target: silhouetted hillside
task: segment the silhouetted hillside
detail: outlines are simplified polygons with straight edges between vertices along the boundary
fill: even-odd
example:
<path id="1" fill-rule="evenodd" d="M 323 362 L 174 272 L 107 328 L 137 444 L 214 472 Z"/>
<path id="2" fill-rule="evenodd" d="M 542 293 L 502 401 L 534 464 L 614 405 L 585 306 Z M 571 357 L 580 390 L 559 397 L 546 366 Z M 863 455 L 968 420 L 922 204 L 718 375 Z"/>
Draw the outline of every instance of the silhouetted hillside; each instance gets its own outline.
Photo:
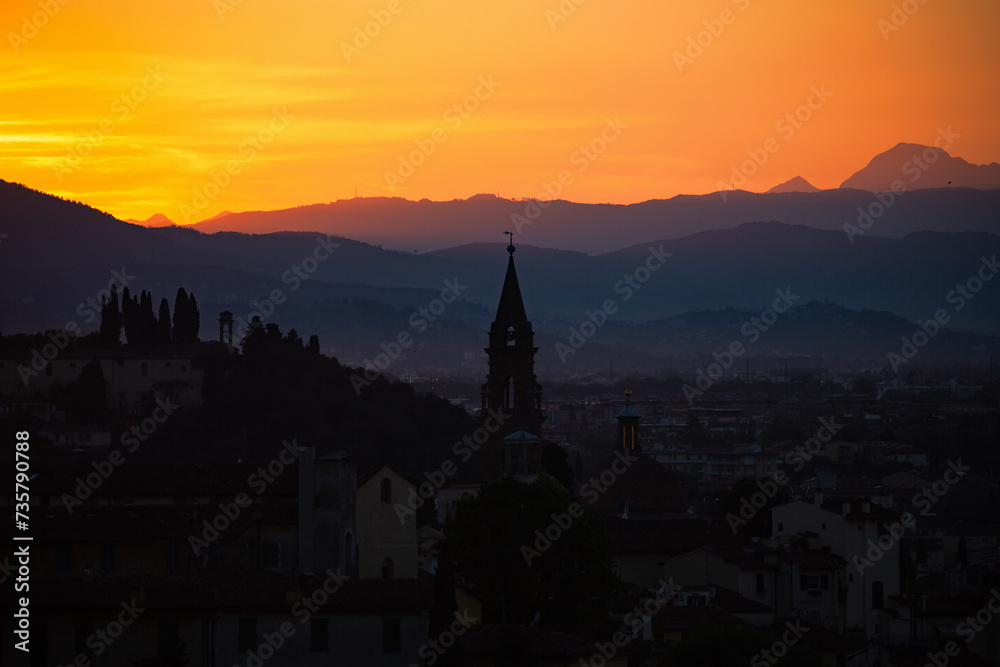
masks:
<path id="1" fill-rule="evenodd" d="M 836 190 L 758 194 L 738 190 L 704 195 L 688 195 L 627 205 L 591 204 L 555 201 L 544 208 L 532 201 L 515 201 L 483 194 L 466 200 L 414 202 L 398 198 L 361 198 L 275 211 L 235 213 L 194 226 L 207 233 L 233 229 L 256 233 L 297 230 L 315 230 L 397 249 L 426 251 L 470 243 L 503 241 L 502 230 L 514 231 L 516 242 L 597 254 L 652 239 L 678 238 L 701 231 L 732 228 L 752 220 L 774 220 L 821 229 L 840 230 L 858 220 L 858 207 L 867 208 L 877 201 L 870 192 L 859 190 Z M 915 231 L 981 231 L 997 233 L 1000 228 L 995 212 L 1000 209 L 1000 192 L 950 188 L 937 190 L 918 190 L 896 200 L 869 230 L 871 236 L 900 237 Z"/>
<path id="2" fill-rule="evenodd" d="M 909 143 L 900 143 L 890 149 L 874 157 L 868 165 L 844 181 L 840 187 L 860 189 L 875 192 L 887 192 L 892 190 L 893 181 L 900 181 L 907 191 L 922 189 L 955 187 L 993 190 L 1000 188 L 1000 164 L 978 165 L 972 164 L 961 158 L 951 156 L 942 148 Z"/>
<path id="3" fill-rule="evenodd" d="M 169 295 L 181 283 L 197 294 L 204 319 L 202 338 L 215 336 L 215 314 L 224 309 L 247 321 L 255 312 L 288 328 L 319 335 L 324 350 L 357 365 L 405 332 L 414 335 L 414 344 L 389 371 L 394 374 L 430 368 L 476 371 L 483 361 L 479 348 L 497 304 L 507 258 L 503 242 L 468 244 L 419 255 L 309 232 L 204 234 L 189 228 L 150 229 L 120 222 L 93 209 L 9 184 L 1 184 L 0 197 L 15 204 L 3 215 L 7 236 L 0 247 L 0 330 L 31 332 L 77 322 L 85 332 L 97 326 L 80 318 L 116 271 L 129 276 L 130 289 Z M 553 347 L 611 300 L 607 325 L 598 328 L 574 360 L 593 355 L 628 357 L 636 323 L 659 322 L 665 336 L 672 318 L 707 309 L 733 308 L 759 312 L 774 302 L 776 290 L 788 290 L 797 297 L 794 305 L 828 301 L 854 311 L 886 311 L 911 321 L 926 319 L 942 308 L 951 314 L 950 329 L 1000 333 L 1000 283 L 987 282 L 959 311 L 950 297 L 1000 251 L 1000 235 L 977 232 L 920 232 L 898 239 L 875 236 L 882 219 L 851 240 L 841 227 L 831 231 L 774 222 L 755 223 L 632 245 L 600 256 L 538 247 L 515 240 L 518 273 L 528 313 L 539 335 L 540 365 L 554 359 L 553 373 L 566 370 Z M 970 203 L 999 193 L 970 190 L 915 191 L 907 197 L 954 197 Z M 643 354 L 669 359 L 695 352 L 673 341 L 660 350 L 645 345 Z M 858 190 L 768 195 L 801 203 L 813 197 L 858 195 Z M 822 353 L 836 344 L 801 332 L 804 345 Z M 444 289 L 450 301 L 432 317 L 420 314 L 441 298 Z M 740 198 L 759 199 L 764 196 L 736 192 L 727 205 Z M 843 354 L 860 359 L 863 350 Z"/>
<path id="4" fill-rule="evenodd" d="M 797 176 L 791 179 L 773 187 L 766 192 L 766 194 L 793 192 L 817 192 L 821 191 L 801 176 Z"/>

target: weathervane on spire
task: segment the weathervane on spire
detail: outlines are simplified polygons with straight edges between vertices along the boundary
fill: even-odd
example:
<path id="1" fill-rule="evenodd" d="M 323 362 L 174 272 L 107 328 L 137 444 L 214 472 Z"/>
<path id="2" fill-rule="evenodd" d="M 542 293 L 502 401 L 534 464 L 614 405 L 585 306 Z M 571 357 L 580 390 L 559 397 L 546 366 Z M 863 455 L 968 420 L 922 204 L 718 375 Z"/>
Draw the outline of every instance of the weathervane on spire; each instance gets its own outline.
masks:
<path id="1" fill-rule="evenodd" d="M 509 244 L 506 250 L 512 255 L 515 250 L 513 243 L 513 233 L 508 231 L 503 232 L 509 236 Z"/>

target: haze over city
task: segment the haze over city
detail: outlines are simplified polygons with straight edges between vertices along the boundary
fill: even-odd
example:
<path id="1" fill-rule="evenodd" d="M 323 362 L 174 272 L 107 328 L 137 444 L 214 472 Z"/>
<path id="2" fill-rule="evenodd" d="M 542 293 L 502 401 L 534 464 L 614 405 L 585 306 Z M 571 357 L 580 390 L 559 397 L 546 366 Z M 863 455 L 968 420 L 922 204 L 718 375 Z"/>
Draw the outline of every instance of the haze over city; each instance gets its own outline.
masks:
<path id="1" fill-rule="evenodd" d="M 570 667 L 981 667 L 1000 664 L 1000 66 L 1000 4 L 994 0 L 634 0 L 510 0 L 500 3 L 429 0 L 131 0 L 4 0 L 0 6 L 0 474 L 5 538 L 0 556 L 0 665 L 93 667 Z"/>

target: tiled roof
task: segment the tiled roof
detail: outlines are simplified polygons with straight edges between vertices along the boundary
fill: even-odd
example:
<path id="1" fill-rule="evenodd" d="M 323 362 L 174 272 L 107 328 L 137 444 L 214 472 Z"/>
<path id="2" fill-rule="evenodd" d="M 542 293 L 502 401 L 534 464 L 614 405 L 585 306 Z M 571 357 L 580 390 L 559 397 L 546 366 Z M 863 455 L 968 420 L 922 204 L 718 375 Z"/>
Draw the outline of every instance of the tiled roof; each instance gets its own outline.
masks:
<path id="1" fill-rule="evenodd" d="M 32 580 L 32 608 L 61 610 L 114 608 L 133 599 L 142 607 L 161 609 L 215 609 L 219 608 L 270 609 L 291 614 L 291 607 L 303 597 L 310 597 L 315 590 L 321 589 L 328 576 L 319 572 L 309 583 L 296 576 L 288 576 L 266 571 L 224 571 L 207 575 L 162 577 L 98 577 L 88 582 L 79 578 L 57 577 L 38 577 Z M 423 575 L 418 579 L 346 579 L 341 588 L 332 593 L 323 608 L 325 613 L 371 610 L 416 611 L 430 608 L 433 594 L 433 575 Z"/>
<path id="2" fill-rule="evenodd" d="M 533 658 L 545 656 L 571 659 L 592 655 L 595 650 L 595 640 L 579 636 L 533 628 L 519 627 L 506 627 L 497 625 L 475 626 L 460 637 L 456 645 L 457 652 L 466 655 L 503 655 L 508 657 L 529 656 Z"/>
<path id="3" fill-rule="evenodd" d="M 75 507 L 71 516 L 62 505 L 32 508 L 34 536 L 37 541 L 51 543 L 121 542 L 186 540 L 192 534 L 201 535 L 204 519 L 210 522 L 221 512 L 217 505 L 121 506 L 104 506 L 86 503 Z M 254 505 L 240 509 L 240 514 L 222 533 L 231 540 L 254 524 L 262 526 L 294 526 L 298 523 L 297 505 Z"/>
<path id="4" fill-rule="evenodd" d="M 612 540 L 615 553 L 638 553 L 661 552 L 683 553 L 697 548 L 706 542 L 708 522 L 700 519 L 643 519 L 631 520 L 605 516 L 603 520 L 608 534 Z"/>
<path id="5" fill-rule="evenodd" d="M 659 510 L 679 511 L 684 509 L 683 498 L 679 486 L 667 469 L 646 455 L 641 455 L 609 486 L 600 485 L 606 490 L 602 492 L 590 480 L 595 479 L 600 480 L 601 474 L 613 469 L 612 464 L 621 469 L 623 464 L 614 462 L 618 459 L 617 455 L 612 455 L 599 462 L 583 475 L 577 487 L 577 494 L 587 508 L 619 510 L 626 502 L 630 511 Z M 592 504 L 593 492 L 587 489 L 595 489 L 599 494 Z"/>
<path id="6" fill-rule="evenodd" d="M 652 616 L 653 631 L 688 631 L 711 628 L 728 627 L 755 627 L 749 623 L 713 604 L 704 605 L 668 606 L 663 607 Z"/>
<path id="7" fill-rule="evenodd" d="M 257 472 L 269 462 L 243 463 L 178 463 L 170 465 L 130 461 L 127 453 L 123 453 L 124 461 L 110 472 L 99 484 L 97 495 L 142 496 L 164 496 L 168 497 L 195 496 L 232 497 L 243 491 L 254 496 L 260 484 L 251 485 L 253 476 L 266 483 L 265 494 L 297 497 L 298 467 L 296 463 L 286 465 L 279 476 L 267 475 L 274 481 L 268 482 Z M 53 463 L 36 462 L 32 467 L 32 473 L 38 475 L 31 482 L 32 494 L 60 496 L 65 493 L 74 494 L 80 481 L 96 475 L 94 463 L 103 466 L 109 460 L 106 453 L 94 460 Z M 13 477 L 13 465 L 0 466 L 0 472 L 9 478 Z M 275 458 L 279 454 L 280 448 L 274 450 Z"/>

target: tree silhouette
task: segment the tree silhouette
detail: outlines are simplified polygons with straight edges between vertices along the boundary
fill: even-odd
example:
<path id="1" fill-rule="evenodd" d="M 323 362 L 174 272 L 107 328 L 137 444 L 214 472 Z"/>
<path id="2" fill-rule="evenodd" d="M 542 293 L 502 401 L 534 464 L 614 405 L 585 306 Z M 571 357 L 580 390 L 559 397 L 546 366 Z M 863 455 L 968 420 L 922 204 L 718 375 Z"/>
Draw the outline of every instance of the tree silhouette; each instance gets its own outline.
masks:
<path id="1" fill-rule="evenodd" d="M 196 300 L 193 294 L 189 295 L 184 288 L 179 287 L 175 299 L 173 318 L 172 337 L 174 344 L 179 347 L 190 347 L 198 342 L 198 335 L 200 328 L 200 314 L 198 310 Z"/>
<path id="2" fill-rule="evenodd" d="M 200 314 L 194 293 L 192 292 L 189 296 L 188 327 L 187 336 L 188 334 L 188 346 L 198 342 L 198 337 L 200 329 Z"/>
<path id="3" fill-rule="evenodd" d="M 155 343 L 156 347 L 163 348 L 169 347 L 171 339 L 171 319 L 168 300 L 162 297 L 159 307 L 158 322 L 157 320 Z"/>
<path id="4" fill-rule="evenodd" d="M 573 497 L 552 478 L 544 474 L 530 485 L 508 479 L 483 486 L 476 497 L 460 504 L 456 516 L 447 523 L 446 534 L 454 550 L 456 567 L 485 600 L 484 622 L 526 626 L 538 615 L 538 624 L 545 629 L 602 637 L 608 631 L 607 620 L 619 582 L 613 571 L 612 548 L 600 519 L 592 516 L 571 517 L 570 508 L 577 505 Z M 565 527 L 557 526 L 555 515 Z"/>
<path id="5" fill-rule="evenodd" d="M 107 348 L 117 348 L 120 344 L 120 338 L 122 330 L 122 317 L 119 307 L 119 301 L 117 287 L 112 284 L 110 298 L 102 299 L 101 320 L 99 335 L 102 345 Z"/>
<path id="6" fill-rule="evenodd" d="M 546 443 L 542 449 L 540 462 L 543 470 L 557 480 L 567 489 L 573 488 L 574 476 L 574 472 L 569 463 L 568 459 L 568 455 L 565 449 L 559 445 L 554 443 Z"/>

